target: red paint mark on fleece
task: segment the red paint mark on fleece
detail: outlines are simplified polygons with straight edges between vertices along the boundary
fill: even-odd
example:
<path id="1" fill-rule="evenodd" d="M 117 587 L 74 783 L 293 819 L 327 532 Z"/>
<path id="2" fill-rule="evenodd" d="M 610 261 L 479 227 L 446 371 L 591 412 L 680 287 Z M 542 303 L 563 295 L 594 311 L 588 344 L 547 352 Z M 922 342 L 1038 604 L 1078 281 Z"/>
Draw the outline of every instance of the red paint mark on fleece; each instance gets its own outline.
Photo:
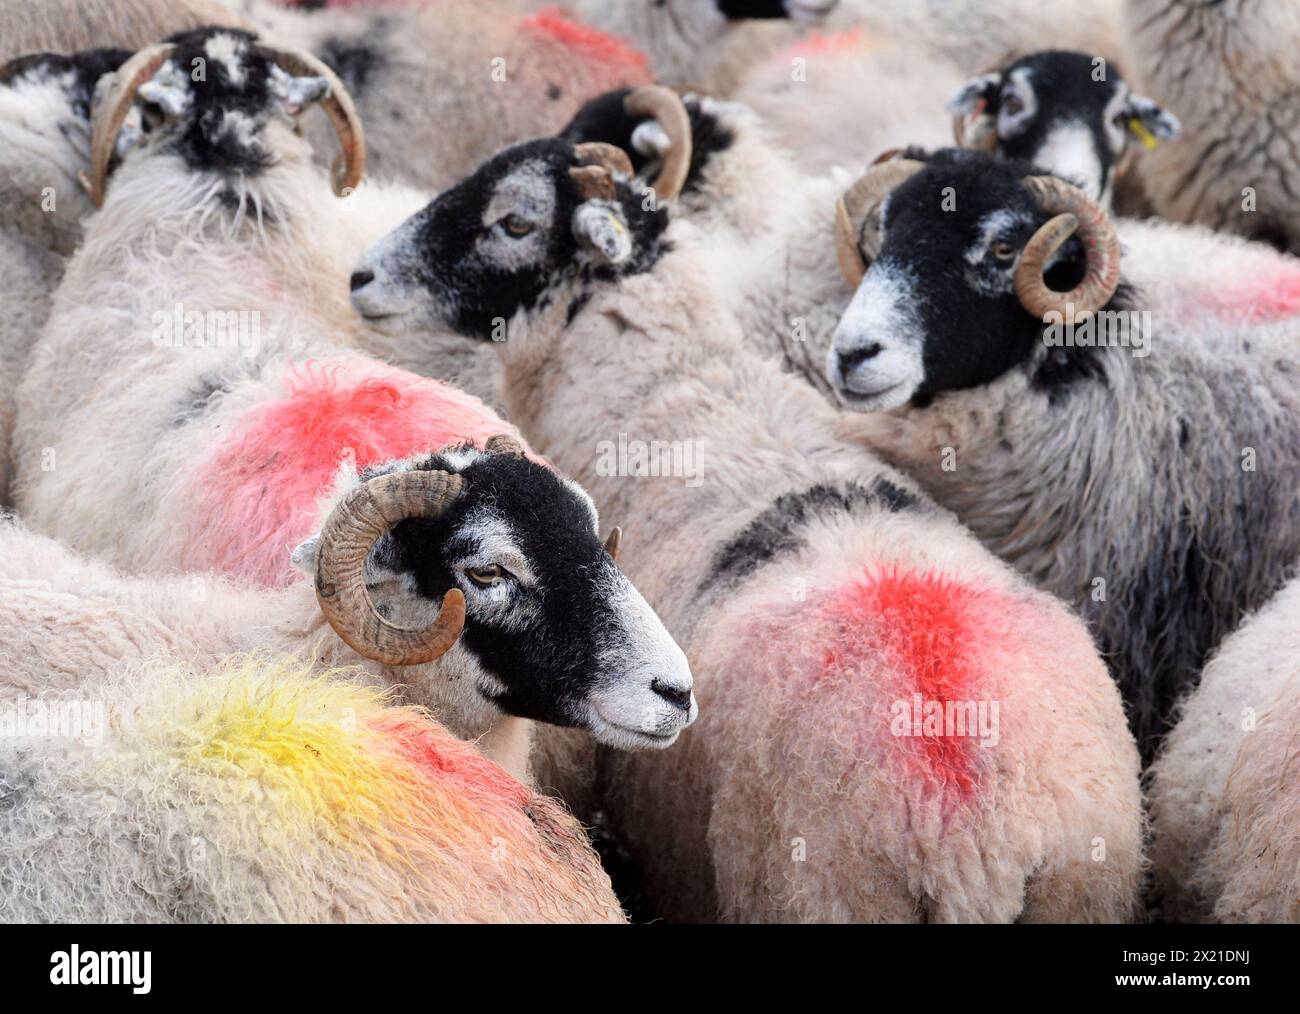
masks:
<path id="1" fill-rule="evenodd" d="M 466 441 L 481 445 L 494 433 L 518 433 L 479 400 L 450 386 L 378 363 L 362 362 L 327 366 L 308 364 L 286 374 L 281 398 L 258 406 L 233 424 L 233 438 L 219 449 L 194 478 L 194 509 L 184 562 L 187 569 L 216 571 L 270 586 L 286 585 L 295 577 L 288 560 L 292 548 L 313 533 L 318 497 L 329 488 L 344 457 L 350 454 L 359 469 Z"/>
<path id="2" fill-rule="evenodd" d="M 814 33 L 787 48 L 787 53 L 791 55 L 816 55 L 840 52 L 856 48 L 863 43 L 872 41 L 860 25 L 831 34 Z"/>
<path id="3" fill-rule="evenodd" d="M 648 57 L 622 38 L 595 29 L 575 20 L 560 7 L 548 7 L 524 18 L 521 23 L 524 29 L 556 41 L 585 62 L 603 64 L 632 72 L 645 81 L 637 83 L 649 83 Z"/>
<path id="4" fill-rule="evenodd" d="M 423 776 L 443 784 L 451 782 L 457 796 L 479 804 L 481 810 L 504 801 L 518 807 L 524 807 L 533 797 L 530 790 L 485 756 L 471 742 L 457 739 L 408 713 L 393 711 L 368 721 L 368 725 L 386 739 L 401 757 L 418 769 Z"/>
<path id="5" fill-rule="evenodd" d="M 939 573 L 920 574 L 893 568 L 868 575 L 837 590 L 826 606 L 845 635 L 829 648 L 824 659 L 826 672 L 854 665 L 854 658 L 847 657 L 841 645 L 861 643 L 861 631 L 868 631 L 906 676 L 899 698 L 911 703 L 911 694 L 920 694 L 923 702 L 972 701 L 980 698 L 979 662 L 986 639 L 996 636 L 1008 605 L 995 595 L 956 582 Z M 956 787 L 964 796 L 972 791 L 976 780 L 976 736 L 923 735 L 909 740 L 920 745 L 918 770 L 912 773 L 926 776 L 936 784 Z"/>
<path id="6" fill-rule="evenodd" d="M 1231 322 L 1243 322 L 1249 324 L 1260 324 L 1300 315 L 1300 261 L 1293 267 L 1288 265 L 1241 282 L 1229 282 L 1225 284 L 1220 280 L 1199 289 L 1197 294 L 1208 303 L 1216 314 Z"/>

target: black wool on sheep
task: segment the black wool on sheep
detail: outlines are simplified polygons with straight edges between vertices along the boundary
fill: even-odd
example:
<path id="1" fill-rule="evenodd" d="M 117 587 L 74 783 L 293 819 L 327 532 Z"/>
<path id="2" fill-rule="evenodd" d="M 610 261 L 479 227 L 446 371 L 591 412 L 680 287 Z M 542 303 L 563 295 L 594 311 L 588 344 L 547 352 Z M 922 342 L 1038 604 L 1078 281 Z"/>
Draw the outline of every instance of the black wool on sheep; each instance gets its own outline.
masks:
<path id="1" fill-rule="evenodd" d="M 771 560 L 802 548 L 806 543 L 803 529 L 814 519 L 824 519 L 833 514 L 884 509 L 893 513 L 920 510 L 929 505 L 923 498 L 883 477 L 876 477 L 869 486 L 858 483 L 848 483 L 838 486 L 821 483 L 800 491 L 782 494 L 717 551 L 713 571 L 701 587 L 702 592 L 737 583 Z"/>

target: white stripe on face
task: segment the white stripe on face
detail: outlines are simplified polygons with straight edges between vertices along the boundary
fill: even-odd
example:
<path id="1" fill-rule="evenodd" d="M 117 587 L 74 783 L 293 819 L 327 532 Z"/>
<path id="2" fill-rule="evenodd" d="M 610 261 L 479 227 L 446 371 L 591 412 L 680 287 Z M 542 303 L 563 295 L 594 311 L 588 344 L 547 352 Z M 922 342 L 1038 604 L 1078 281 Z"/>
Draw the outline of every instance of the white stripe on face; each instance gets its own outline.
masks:
<path id="1" fill-rule="evenodd" d="M 922 325 L 915 311 L 919 288 L 910 274 L 887 262 L 877 262 L 868 272 L 835 330 L 827 361 L 827 375 L 844 407 L 860 411 L 882 411 L 905 403 L 924 379 Z"/>
<path id="2" fill-rule="evenodd" d="M 1034 155 L 1034 162 L 1056 175 L 1076 184 L 1095 200 L 1102 197 L 1103 170 L 1096 148 L 1095 137 L 1085 124 L 1078 122 L 1068 122 L 1055 125 L 1048 133 L 1044 142 Z"/>

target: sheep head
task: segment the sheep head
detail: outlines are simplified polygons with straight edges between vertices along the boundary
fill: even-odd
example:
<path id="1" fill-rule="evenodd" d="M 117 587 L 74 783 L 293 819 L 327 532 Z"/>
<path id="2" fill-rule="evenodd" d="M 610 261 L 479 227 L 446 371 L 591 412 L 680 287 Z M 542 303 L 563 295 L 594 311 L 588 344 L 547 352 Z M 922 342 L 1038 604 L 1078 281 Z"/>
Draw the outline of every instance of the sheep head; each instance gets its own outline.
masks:
<path id="1" fill-rule="evenodd" d="M 141 50 L 123 64 L 94 106 L 91 173 L 85 184 L 92 201 L 101 207 L 112 161 L 137 141 L 162 144 L 182 156 L 192 168 L 254 174 L 277 161 L 264 136 L 269 123 L 278 118 L 292 119 L 310 104 L 319 103 L 328 115 L 341 143 L 341 157 L 335 164 L 332 181 L 336 195 L 345 196 L 359 183 L 365 164 L 364 134 L 351 98 L 332 71 L 311 54 L 263 45 L 251 34 L 233 29 L 202 29 L 181 34 L 164 43 Z M 123 126 L 139 102 L 159 125 L 124 138 Z"/>
<path id="2" fill-rule="evenodd" d="M 1098 204 L 1071 183 L 1037 173 L 1031 166 L 969 151 L 949 150 L 927 157 L 929 161 L 891 160 L 876 165 L 840 201 L 837 242 L 854 295 L 835 332 L 827 363 L 827 375 L 844 406 L 864 412 L 887 409 L 943 392 L 987 384 L 1017 366 L 1027 365 L 1041 381 L 1076 379 L 1095 367 L 1094 348 L 1049 349 L 1043 339 L 1045 326 L 1078 326 L 1112 302 L 1120 285 L 1119 242 L 1110 220 Z M 869 268 L 862 259 L 862 249 L 875 253 Z"/>
<path id="3" fill-rule="evenodd" d="M 572 306 L 585 286 L 649 268 L 658 257 L 669 216 L 660 204 L 680 191 L 691 161 L 690 122 L 680 97 L 665 88 L 651 87 L 631 92 L 624 101 L 636 116 L 651 116 L 672 135 L 672 148 L 648 191 L 631 179 L 632 164 L 625 151 L 609 143 L 573 143 L 559 137 L 518 144 L 495 155 L 464 181 L 446 191 L 370 249 L 358 263 L 352 278 L 353 306 L 376 330 L 398 335 L 431 327 L 448 328 L 479 339 L 505 340 L 505 324 L 518 314 L 556 303 L 549 297 L 565 286 Z"/>
<path id="4" fill-rule="evenodd" d="M 1102 58 L 1071 51 L 1044 51 L 1004 61 L 1001 67 L 971 79 L 949 101 L 956 145 L 1029 162 L 1079 185 L 1093 199 L 1108 207 L 1114 181 L 1130 164 L 1140 142 L 1149 147 L 1177 135 L 1179 121 L 1150 99 L 1133 93 L 1117 70 Z"/>
<path id="5" fill-rule="evenodd" d="M 440 677 L 481 698 L 480 708 L 589 730 L 603 743 L 622 748 L 667 747 L 696 716 L 691 675 L 684 655 L 615 562 L 621 534 L 616 527 L 602 545 L 596 508 L 582 489 L 533 458 L 516 437 L 503 434 L 488 439 L 482 449 L 466 443 L 343 478 L 344 492 L 317 534 L 293 551 L 293 564 L 313 577 L 320 610 L 337 635 L 361 656 L 397 668 L 437 663 Z M 399 676 L 417 685 L 425 676 Z"/>

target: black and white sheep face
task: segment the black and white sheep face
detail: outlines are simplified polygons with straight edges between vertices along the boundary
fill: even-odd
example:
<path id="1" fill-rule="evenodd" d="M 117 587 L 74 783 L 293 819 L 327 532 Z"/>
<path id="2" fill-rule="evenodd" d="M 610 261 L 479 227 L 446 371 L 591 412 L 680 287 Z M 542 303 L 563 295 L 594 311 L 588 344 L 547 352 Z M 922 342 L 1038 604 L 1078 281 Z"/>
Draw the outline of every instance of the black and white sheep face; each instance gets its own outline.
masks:
<path id="1" fill-rule="evenodd" d="M 122 131 L 118 149 L 125 150 L 138 143 L 142 150 L 180 155 L 190 170 L 215 172 L 229 177 L 254 175 L 295 153 L 306 161 L 310 150 L 294 133 L 293 118 L 330 93 L 330 83 L 322 77 L 291 75 L 255 49 L 256 37 L 233 29 L 198 29 L 171 38 L 177 50 L 137 92 L 144 114 L 143 132 Z"/>
<path id="2" fill-rule="evenodd" d="M 0 207 L 19 195 L 43 216 L 50 216 L 65 229 L 78 230 L 82 218 L 93 210 L 77 177 L 90 162 L 91 134 L 90 113 L 98 81 L 116 70 L 131 54 L 125 49 L 96 49 L 69 55 L 48 53 L 32 54 L 12 61 L 0 86 Z M 139 113 L 135 110 L 125 126 L 138 129 Z"/>
<path id="3" fill-rule="evenodd" d="M 938 393 L 985 385 L 1021 364 L 1039 362 L 1044 353 L 1042 322 L 1023 309 L 1015 290 L 1015 274 L 1024 245 L 1050 217 L 1036 206 L 1020 180 L 1036 171 L 1027 164 L 998 160 L 980 152 L 952 151 L 937 154 L 931 163 L 890 193 L 882 209 L 883 232 L 880 253 L 867 272 L 835 330 L 826 365 L 828 378 L 845 408 L 867 412 L 888 410 L 910 402 L 923 404 Z M 1072 236 L 1057 253 L 1045 276 L 1052 289 L 1069 290 L 1081 280 L 1085 267 L 1082 245 Z M 1056 363 L 1038 379 L 1066 379 L 1069 364 Z M 1088 349 L 1054 349 L 1053 354 L 1087 354 Z"/>
<path id="4" fill-rule="evenodd" d="M 378 610 L 392 621 L 408 625 L 427 623 L 451 588 L 460 588 L 466 600 L 465 628 L 455 646 L 438 663 L 441 672 L 472 687 L 483 701 L 507 714 L 589 730 L 600 741 L 623 749 L 668 746 L 697 715 L 688 661 L 650 607 L 618 568 L 599 540 L 597 511 L 580 486 L 521 456 L 463 446 L 413 461 L 392 463 L 361 475 L 362 481 L 398 468 L 445 470 L 462 476 L 462 491 L 449 509 L 437 518 L 405 520 L 377 543 L 367 564 L 367 583 Z M 316 545 L 311 539 L 293 554 L 298 567 L 314 573 Z"/>
<path id="5" fill-rule="evenodd" d="M 967 118 L 967 133 L 976 144 L 991 130 L 998 154 L 1036 164 L 1078 185 L 1093 199 L 1108 201 L 1118 161 L 1137 141 L 1136 133 L 1155 141 L 1172 138 L 1178 132 L 1178 121 L 1152 100 L 1132 93 L 1120 74 L 1103 59 L 1071 51 L 1044 51 L 1019 59 L 1002 70 L 970 80 L 950 101 L 949 111 Z"/>
<path id="6" fill-rule="evenodd" d="M 517 313 L 542 307 L 555 287 L 580 276 L 609 277 L 646 269 L 658 254 L 658 238 L 666 224 L 666 212 L 653 209 L 642 195 L 621 183 L 612 197 L 586 197 L 569 175 L 579 162 L 571 144 L 551 139 L 529 142 L 504 150 L 376 244 L 359 260 L 351 281 L 353 306 L 370 325 L 391 335 L 431 328 L 448 328 L 475 338 L 504 340 L 508 323 Z"/>

